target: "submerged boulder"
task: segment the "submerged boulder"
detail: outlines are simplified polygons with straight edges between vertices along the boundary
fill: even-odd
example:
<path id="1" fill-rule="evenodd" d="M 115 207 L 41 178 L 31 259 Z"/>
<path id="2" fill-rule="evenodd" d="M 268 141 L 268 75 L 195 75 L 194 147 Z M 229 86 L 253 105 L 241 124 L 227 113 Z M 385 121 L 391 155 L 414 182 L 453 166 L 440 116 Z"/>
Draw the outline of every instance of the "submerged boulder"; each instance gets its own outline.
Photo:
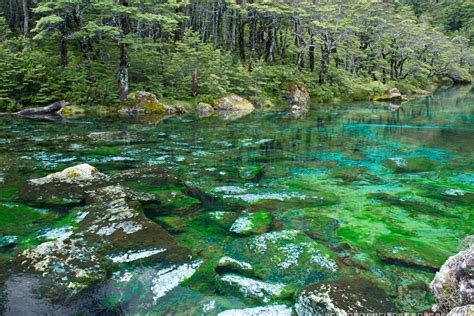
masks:
<path id="1" fill-rule="evenodd" d="M 83 198 L 87 190 L 103 185 L 108 182 L 109 177 L 104 174 L 99 172 L 96 168 L 88 164 L 82 164 L 67 168 L 62 171 L 54 173 L 42 178 L 29 180 L 23 186 L 20 192 L 20 198 L 29 201 L 34 201 L 40 203 L 65 204 L 78 201 Z"/>
<path id="2" fill-rule="evenodd" d="M 345 315 L 353 313 L 381 313 L 396 312 L 396 311 L 390 300 L 383 290 L 365 280 L 358 279 L 356 280 L 343 280 L 324 282 L 308 286 L 301 291 L 295 309 L 298 316 L 327 315 Z"/>
<path id="3" fill-rule="evenodd" d="M 251 265 L 253 269 L 253 275 L 268 282 L 303 285 L 323 280 L 332 279 L 337 277 L 339 271 L 339 267 L 332 252 L 320 244 L 316 242 L 301 232 L 293 230 L 286 230 L 284 231 L 275 231 L 248 238 L 240 238 L 231 243 L 224 248 L 224 253 L 228 256 Z"/>
<path id="4" fill-rule="evenodd" d="M 471 245 L 470 248 L 451 257 L 446 261 L 439 271 L 430 285 L 432 292 L 438 302 L 433 307 L 433 312 L 451 313 L 448 315 L 470 315 L 470 313 L 456 313 L 463 311 L 474 311 L 473 304 L 474 306 L 474 245 Z"/>
<path id="5" fill-rule="evenodd" d="M 165 113 L 167 108 L 160 102 L 154 94 L 149 92 L 143 91 L 137 91 L 129 94 L 127 98 L 124 106 L 119 109 L 119 113 L 136 114 L 159 113 Z"/>
<path id="6" fill-rule="evenodd" d="M 217 100 L 216 104 L 214 108 L 217 110 L 224 111 L 239 111 L 246 112 L 248 113 L 253 112 L 254 108 L 253 104 L 249 101 L 237 95 L 230 95 L 218 100 Z"/>
<path id="7" fill-rule="evenodd" d="M 294 113 L 300 113 L 309 111 L 310 96 L 308 91 L 306 87 L 299 83 L 290 82 L 285 89 L 286 98 L 290 107 L 290 111 Z"/>
<path id="8" fill-rule="evenodd" d="M 441 165 L 437 162 L 423 157 L 416 157 L 400 158 L 392 158 L 382 161 L 382 164 L 386 167 L 397 173 L 410 173 L 431 171 L 437 169 Z"/>
<path id="9" fill-rule="evenodd" d="M 440 268 L 446 258 L 452 253 L 435 245 L 428 244 L 422 241 L 407 238 L 400 235 L 393 234 L 391 235 L 385 236 L 378 241 L 375 246 L 378 257 L 385 262 L 434 272 Z"/>

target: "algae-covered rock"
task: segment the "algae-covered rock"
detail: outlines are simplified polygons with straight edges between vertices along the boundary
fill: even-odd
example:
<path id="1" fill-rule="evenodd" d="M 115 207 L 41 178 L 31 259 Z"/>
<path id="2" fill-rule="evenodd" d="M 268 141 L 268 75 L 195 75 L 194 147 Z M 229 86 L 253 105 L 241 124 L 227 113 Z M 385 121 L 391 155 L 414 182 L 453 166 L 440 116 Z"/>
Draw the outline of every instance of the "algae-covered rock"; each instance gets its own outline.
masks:
<path id="1" fill-rule="evenodd" d="M 437 271 L 441 266 L 446 258 L 448 258 L 451 254 L 450 252 L 440 248 L 435 245 L 425 243 L 424 241 L 413 240 L 401 235 L 389 235 L 379 239 L 375 246 L 379 258 L 385 262 L 432 271 Z"/>
<path id="2" fill-rule="evenodd" d="M 295 284 L 302 285 L 322 280 L 335 278 L 338 274 L 338 265 L 335 260 L 335 255 L 329 250 L 316 242 L 301 232 L 293 230 L 287 230 L 283 231 L 275 231 L 248 238 L 242 238 L 235 241 L 224 247 L 224 251 L 226 255 L 240 261 L 246 262 L 252 265 L 255 276 L 263 280 L 270 282 L 277 282 L 287 284 Z"/>
<path id="3" fill-rule="evenodd" d="M 225 274 L 219 277 L 218 288 L 219 292 L 226 295 L 241 296 L 242 298 L 251 302 L 260 303 L 269 303 L 269 302 L 288 297 L 294 292 L 294 289 L 281 283 L 274 283 L 266 282 L 236 274 Z"/>
<path id="4" fill-rule="evenodd" d="M 270 226 L 272 220 L 270 212 L 262 211 L 251 213 L 244 212 L 231 226 L 230 231 L 236 234 L 242 235 L 259 234 L 267 232 Z"/>
<path id="5" fill-rule="evenodd" d="M 124 106 L 119 109 L 119 112 L 123 113 L 132 114 L 141 114 L 162 113 L 166 113 L 166 108 L 156 97 L 153 93 L 142 91 L 137 91 L 129 94 L 127 98 Z"/>
<path id="6" fill-rule="evenodd" d="M 52 240 L 47 241 L 36 247 L 28 249 L 17 256 L 16 260 L 23 270 L 40 273 L 55 280 L 55 284 L 74 294 L 94 284 L 104 281 L 113 265 L 147 259 L 160 262 L 181 263 L 189 261 L 190 255 L 188 250 L 178 245 L 170 235 L 161 227 L 144 217 L 140 210 L 141 203 L 151 202 L 155 198 L 151 195 L 137 193 L 120 186 L 107 186 L 87 193 L 87 204 L 78 220 L 78 227 L 66 226 L 55 232 L 48 233 L 45 237 Z"/>
<path id="7" fill-rule="evenodd" d="M 290 111 L 296 113 L 308 112 L 309 110 L 310 95 L 306 87 L 298 82 L 292 82 L 286 85 L 285 90 L 286 98 L 290 107 Z"/>
<path id="8" fill-rule="evenodd" d="M 293 229 L 302 231 L 313 239 L 319 240 L 327 242 L 336 241 L 336 237 L 335 233 L 340 224 L 337 220 L 321 214 L 318 210 L 312 209 L 303 209 L 301 210 L 290 210 L 285 212 L 281 215 L 278 218 L 286 229 Z"/>
<path id="9" fill-rule="evenodd" d="M 20 198 L 29 201 L 34 201 L 39 203 L 54 204 L 66 204 L 79 201 L 84 198 L 86 191 L 99 186 L 103 185 L 109 181 L 109 177 L 104 174 L 99 172 L 95 167 L 87 164 L 82 164 L 65 169 L 60 172 L 54 173 L 42 178 L 29 180 L 23 186 L 20 192 Z"/>
<path id="10" fill-rule="evenodd" d="M 440 167 L 440 164 L 438 162 L 422 157 L 415 157 L 413 158 L 392 158 L 382 161 L 382 164 L 394 172 L 399 173 L 411 173 L 431 171 L 436 169 Z"/>
<path id="11" fill-rule="evenodd" d="M 430 285 L 432 292 L 438 302 L 433 307 L 433 311 L 438 312 L 450 312 L 450 314 L 457 315 L 453 309 L 462 310 L 473 310 L 472 305 L 474 305 L 474 246 L 471 246 L 470 248 L 451 257 L 445 262 Z M 471 305 L 470 308 L 465 306 Z"/>
<path id="12" fill-rule="evenodd" d="M 301 291 L 295 309 L 298 316 L 329 315 L 346 315 L 350 313 L 382 313 L 397 312 L 388 297 L 383 290 L 372 284 L 362 279 L 354 280 L 343 280 L 324 282 L 308 286 Z"/>
<path id="13" fill-rule="evenodd" d="M 221 257 L 218 262 L 215 270 L 219 273 L 224 272 L 237 272 L 240 274 L 247 275 L 252 273 L 253 269 L 252 265 L 246 262 L 240 261 L 237 260 L 230 257 Z"/>
<path id="14" fill-rule="evenodd" d="M 239 309 L 226 310 L 218 314 L 218 316 L 291 316 L 293 313 L 292 308 L 285 305 L 268 305 L 270 306 L 255 307 L 251 308 Z"/>
<path id="15" fill-rule="evenodd" d="M 228 96 L 223 98 L 216 101 L 216 104 L 214 108 L 217 110 L 226 111 L 238 111 L 249 112 L 247 113 L 253 112 L 254 108 L 253 104 L 249 101 L 237 95 L 230 95 Z"/>

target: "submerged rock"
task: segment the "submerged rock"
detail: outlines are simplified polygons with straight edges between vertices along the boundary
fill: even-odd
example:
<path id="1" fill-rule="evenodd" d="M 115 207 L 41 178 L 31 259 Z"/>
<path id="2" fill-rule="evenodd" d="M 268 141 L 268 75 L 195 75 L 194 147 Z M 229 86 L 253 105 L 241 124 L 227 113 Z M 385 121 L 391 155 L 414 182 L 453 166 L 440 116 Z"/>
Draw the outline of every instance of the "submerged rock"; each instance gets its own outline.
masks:
<path id="1" fill-rule="evenodd" d="M 245 299 L 255 302 L 267 303 L 279 299 L 283 299 L 290 296 L 294 291 L 292 288 L 281 283 L 270 283 L 235 274 L 225 274 L 220 277 L 218 287 L 220 292 L 227 295 L 241 296 Z"/>
<path id="2" fill-rule="evenodd" d="M 375 247 L 379 258 L 384 261 L 390 263 L 432 271 L 436 271 L 440 268 L 444 261 L 451 253 L 434 245 L 427 244 L 421 241 L 409 239 L 407 237 L 399 235 L 390 235 L 382 238 L 376 243 Z"/>
<path id="3" fill-rule="evenodd" d="M 253 275 L 268 282 L 303 285 L 318 281 L 335 278 L 338 274 L 339 268 L 335 260 L 335 255 L 329 250 L 316 242 L 301 232 L 292 230 L 276 231 L 248 238 L 243 238 L 236 240 L 225 247 L 224 251 L 226 255 L 240 261 L 250 264 L 253 268 Z"/>
<path id="4" fill-rule="evenodd" d="M 45 238 L 53 240 L 42 243 L 36 247 L 25 250 L 15 259 L 23 270 L 39 273 L 54 280 L 55 284 L 66 291 L 70 291 L 74 294 L 90 286 L 104 281 L 107 277 L 109 272 L 114 265 L 139 260 L 180 264 L 188 262 L 191 257 L 188 250 L 178 245 L 174 240 L 165 230 L 155 223 L 147 219 L 140 210 L 141 204 L 154 201 L 155 197 L 149 194 L 137 193 L 120 185 L 102 187 L 102 188 L 87 192 L 86 205 L 78 219 L 78 227 L 66 226 L 56 232 L 47 234 Z M 85 178 L 90 178 L 86 173 Z"/>
<path id="5" fill-rule="evenodd" d="M 414 158 L 392 158 L 382 161 L 382 164 L 394 172 L 399 173 L 410 173 L 431 171 L 435 169 L 439 168 L 440 164 L 438 162 L 422 157 L 416 157 Z"/>
<path id="6" fill-rule="evenodd" d="M 224 311 L 218 314 L 218 316 L 290 316 L 294 313 L 291 308 L 284 305 L 272 305 L 268 306 L 257 307 L 241 309 L 236 309 Z"/>
<path id="7" fill-rule="evenodd" d="M 364 280 L 359 279 L 355 280 L 343 280 L 324 282 L 308 286 L 301 291 L 295 309 L 298 316 L 327 315 L 346 315 L 352 313 L 381 313 L 396 312 L 396 311 L 390 300 L 383 290 Z"/>
<path id="8" fill-rule="evenodd" d="M 51 174 L 43 178 L 28 180 L 22 188 L 20 192 L 20 199 L 42 203 L 62 204 L 67 203 L 76 202 L 84 197 L 86 190 L 103 185 L 110 179 L 105 174 L 101 173 L 93 166 L 86 164 L 82 164 L 62 170 L 64 171 Z"/>
<path id="9" fill-rule="evenodd" d="M 262 211 L 258 211 L 260 212 L 250 213 L 245 212 L 231 225 L 230 231 L 236 234 L 242 235 L 259 234 L 267 232 L 270 226 L 272 220 L 270 212 Z"/>
<path id="10" fill-rule="evenodd" d="M 467 250 L 463 251 L 449 258 L 441 268 L 430 285 L 432 291 L 437 301 L 433 308 L 433 312 L 450 312 L 450 315 L 471 315 L 469 314 L 457 314 L 457 312 L 466 311 L 474 311 L 473 304 L 474 306 L 474 245 Z"/>
<path id="11" fill-rule="evenodd" d="M 216 102 L 217 103 L 215 107 L 213 107 L 217 110 L 224 111 L 238 111 L 249 112 L 247 113 L 253 112 L 254 108 L 253 104 L 249 101 L 237 95 L 230 95 L 221 99 Z"/>

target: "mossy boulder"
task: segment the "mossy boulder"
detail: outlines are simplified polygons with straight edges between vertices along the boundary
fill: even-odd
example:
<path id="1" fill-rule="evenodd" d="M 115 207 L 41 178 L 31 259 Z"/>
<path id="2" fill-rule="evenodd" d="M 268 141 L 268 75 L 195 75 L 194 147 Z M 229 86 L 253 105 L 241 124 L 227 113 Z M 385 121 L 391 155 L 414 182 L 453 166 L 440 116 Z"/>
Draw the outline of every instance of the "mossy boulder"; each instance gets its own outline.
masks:
<path id="1" fill-rule="evenodd" d="M 200 115 L 209 115 L 215 112 L 215 109 L 210 104 L 202 102 L 199 102 L 196 107 L 196 112 Z"/>
<path id="2" fill-rule="evenodd" d="M 393 158 L 387 159 L 382 161 L 382 164 L 386 167 L 397 173 L 411 173 L 431 171 L 439 168 L 441 163 L 422 157 L 414 157 L 412 158 Z"/>
<path id="3" fill-rule="evenodd" d="M 215 104 L 214 109 L 222 111 L 240 111 L 249 113 L 254 111 L 254 107 L 252 103 L 249 101 L 237 95 L 230 95 L 216 101 Z"/>
<path id="4" fill-rule="evenodd" d="M 299 316 L 322 315 L 327 315 L 331 314 L 338 315 L 342 315 L 362 313 L 382 313 L 397 312 L 389 297 L 385 294 L 383 290 L 371 283 L 362 279 L 343 279 L 343 280 L 323 282 L 305 287 L 299 295 L 295 310 Z"/>
<path id="5" fill-rule="evenodd" d="M 447 68 L 445 76 L 452 80 L 455 84 L 468 84 L 472 83 L 472 77 L 469 72 L 469 71 L 465 69 L 460 67 L 459 65 L 452 63 L 447 67 Z"/>
<path id="6" fill-rule="evenodd" d="M 104 174 L 99 172 L 96 168 L 88 164 L 82 164 L 67 168 L 62 171 L 54 173 L 42 178 L 29 180 L 22 186 L 20 193 L 20 199 L 27 201 L 33 201 L 40 204 L 65 204 L 76 203 L 83 199 L 87 190 L 103 185 L 109 181 L 109 177 Z"/>
<path id="7" fill-rule="evenodd" d="M 123 113 L 134 114 L 141 114 L 166 113 L 167 107 L 158 100 L 156 96 L 152 93 L 144 91 L 137 91 L 129 94 L 127 98 L 122 107 L 120 107 L 119 112 Z"/>

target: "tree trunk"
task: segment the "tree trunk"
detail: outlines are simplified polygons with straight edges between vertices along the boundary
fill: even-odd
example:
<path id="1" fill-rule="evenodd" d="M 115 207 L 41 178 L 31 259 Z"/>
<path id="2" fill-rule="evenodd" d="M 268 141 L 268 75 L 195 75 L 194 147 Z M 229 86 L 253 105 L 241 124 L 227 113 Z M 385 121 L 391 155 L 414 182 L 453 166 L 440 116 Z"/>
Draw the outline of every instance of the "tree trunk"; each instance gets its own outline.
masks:
<path id="1" fill-rule="evenodd" d="M 29 32 L 29 0 L 22 0 L 23 10 L 23 34 L 25 37 L 28 36 Z"/>
<path id="2" fill-rule="evenodd" d="M 68 51 L 65 37 L 64 26 L 62 30 L 60 30 L 59 41 L 59 46 L 60 62 L 60 66 L 64 67 L 67 66 L 68 62 Z"/>
<path id="3" fill-rule="evenodd" d="M 315 50 L 313 37 L 312 35 L 310 39 L 309 56 L 309 67 L 311 72 L 314 72 L 315 64 Z"/>
<path id="4" fill-rule="evenodd" d="M 326 77 L 327 72 L 329 67 L 329 63 L 330 53 L 329 48 L 328 48 L 324 46 L 322 47 L 321 56 L 321 61 L 319 73 L 319 84 L 322 85 L 325 83 Z"/>
<path id="5" fill-rule="evenodd" d="M 123 43 L 119 43 L 120 57 L 118 78 L 119 90 L 119 98 L 122 102 L 128 96 L 129 92 L 129 74 L 128 51 L 128 44 Z M 130 33 L 130 22 L 127 15 L 123 15 L 120 19 L 120 25 L 124 36 Z M 125 0 L 116 0 L 116 4 L 127 7 L 129 3 Z"/>
<path id="6" fill-rule="evenodd" d="M 129 92 L 129 79 L 128 72 L 129 74 L 128 52 L 128 45 L 123 43 L 119 43 L 120 53 L 119 77 L 118 81 L 119 83 L 119 98 L 122 102 L 128 96 Z"/>
<path id="7" fill-rule="evenodd" d="M 198 68 L 195 68 L 194 72 L 192 76 L 192 92 L 191 92 L 193 97 L 199 96 L 198 95 Z"/>

